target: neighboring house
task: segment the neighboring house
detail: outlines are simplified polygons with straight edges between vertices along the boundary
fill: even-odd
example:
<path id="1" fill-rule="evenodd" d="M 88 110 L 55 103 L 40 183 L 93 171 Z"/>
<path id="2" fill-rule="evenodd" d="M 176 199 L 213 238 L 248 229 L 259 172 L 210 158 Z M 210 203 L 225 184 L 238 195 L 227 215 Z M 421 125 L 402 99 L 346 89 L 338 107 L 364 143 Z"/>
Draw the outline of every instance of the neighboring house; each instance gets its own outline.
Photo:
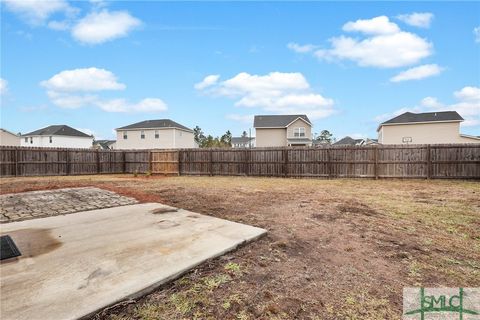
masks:
<path id="1" fill-rule="evenodd" d="M 379 145 L 378 140 L 379 139 L 373 139 L 367 138 L 365 141 L 364 145 Z"/>
<path id="2" fill-rule="evenodd" d="M 332 144 L 338 146 L 344 145 L 355 146 L 360 146 L 365 144 L 365 140 L 363 139 L 354 139 L 349 136 L 347 136 L 343 138 Z"/>
<path id="3" fill-rule="evenodd" d="M 91 148 L 93 143 L 93 136 L 87 134 L 66 125 L 53 125 L 22 135 L 21 138 L 21 146 L 32 147 L 50 147 L 73 148 Z"/>
<path id="4" fill-rule="evenodd" d="M 232 137 L 231 142 L 232 148 L 251 148 L 255 147 L 255 138 L 253 137 Z"/>
<path id="5" fill-rule="evenodd" d="M 415 113 L 407 112 L 380 124 L 377 130 L 378 134 L 378 142 L 381 144 L 440 144 L 463 143 L 480 143 L 480 138 L 459 133 L 460 123 L 465 120 L 455 111 L 446 111 L 444 112 Z"/>
<path id="6" fill-rule="evenodd" d="M 254 127 L 256 131 L 255 138 L 256 147 L 298 146 L 312 146 L 312 124 L 306 115 L 256 115 L 254 118 Z"/>
<path id="7" fill-rule="evenodd" d="M 116 129 L 117 133 L 116 149 L 156 149 L 192 148 L 196 147 L 193 130 L 186 127 L 169 119 L 161 119 L 157 120 L 148 120 L 136 123 Z"/>
<path id="8" fill-rule="evenodd" d="M 116 149 L 116 140 L 95 140 L 93 143 L 93 147 L 96 149 L 107 150 L 112 150 Z"/>
<path id="9" fill-rule="evenodd" d="M 15 134 L 5 129 L 0 128 L 0 146 L 20 146 L 20 136 L 19 134 Z"/>

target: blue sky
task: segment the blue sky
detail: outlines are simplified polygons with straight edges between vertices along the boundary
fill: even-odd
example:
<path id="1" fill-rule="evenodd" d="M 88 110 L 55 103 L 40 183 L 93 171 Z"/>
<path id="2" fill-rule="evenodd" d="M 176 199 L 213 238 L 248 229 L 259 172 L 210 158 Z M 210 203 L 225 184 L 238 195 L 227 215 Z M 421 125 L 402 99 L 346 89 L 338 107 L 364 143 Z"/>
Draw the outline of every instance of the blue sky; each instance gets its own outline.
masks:
<path id="1" fill-rule="evenodd" d="M 314 122 L 314 133 L 328 128 L 338 139 L 348 135 L 375 138 L 377 124 L 404 111 L 424 112 L 442 110 L 456 110 L 466 119 L 461 132 L 480 136 L 480 2 L 307 2 L 303 3 L 269 2 L 108 2 L 97 1 L 69 2 L 61 0 L 23 2 L 7 0 L 1 2 L 1 128 L 24 133 L 52 124 L 66 124 L 93 133 L 98 138 L 114 138 L 113 128 L 148 119 L 170 118 L 189 127 L 200 126 L 206 133 L 220 135 L 229 129 L 235 136 L 251 127 L 253 114 L 306 113 Z"/>

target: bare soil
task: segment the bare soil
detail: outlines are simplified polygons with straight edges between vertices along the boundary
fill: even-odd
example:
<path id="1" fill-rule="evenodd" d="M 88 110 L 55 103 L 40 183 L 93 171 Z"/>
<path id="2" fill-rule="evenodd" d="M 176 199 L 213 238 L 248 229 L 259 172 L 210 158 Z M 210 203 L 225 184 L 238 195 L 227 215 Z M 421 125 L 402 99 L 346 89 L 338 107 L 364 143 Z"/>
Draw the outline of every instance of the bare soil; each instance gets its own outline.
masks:
<path id="1" fill-rule="evenodd" d="M 80 186 L 96 186 L 134 197 L 142 202 L 157 202 L 268 229 L 267 236 L 223 257 L 212 260 L 171 283 L 136 301 L 127 301 L 99 313 L 93 318 L 102 319 L 401 319 L 403 287 L 419 286 L 480 287 L 480 183 L 475 181 L 373 180 L 309 180 L 270 178 L 224 177 L 135 177 L 128 175 L 99 176 L 23 178 L 0 179 L 1 193 L 6 193 Z"/>

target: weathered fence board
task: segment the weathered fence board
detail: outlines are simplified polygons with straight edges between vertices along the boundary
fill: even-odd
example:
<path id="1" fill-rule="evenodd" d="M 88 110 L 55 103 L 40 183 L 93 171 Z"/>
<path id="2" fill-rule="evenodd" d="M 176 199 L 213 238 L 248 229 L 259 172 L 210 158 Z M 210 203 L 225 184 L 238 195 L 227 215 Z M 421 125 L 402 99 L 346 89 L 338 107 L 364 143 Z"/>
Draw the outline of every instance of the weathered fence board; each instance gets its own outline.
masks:
<path id="1" fill-rule="evenodd" d="M 196 149 L 164 150 L 102 150 L 46 148 L 0 147 L 0 173 L 2 177 L 15 176 L 68 175 L 114 173 L 146 173 L 176 175 L 203 175 L 297 177 L 338 178 L 421 178 L 443 179 L 447 178 L 470 179 L 480 179 L 480 144 L 449 145 L 397 145 L 338 147 L 334 146 L 315 148 Z"/>

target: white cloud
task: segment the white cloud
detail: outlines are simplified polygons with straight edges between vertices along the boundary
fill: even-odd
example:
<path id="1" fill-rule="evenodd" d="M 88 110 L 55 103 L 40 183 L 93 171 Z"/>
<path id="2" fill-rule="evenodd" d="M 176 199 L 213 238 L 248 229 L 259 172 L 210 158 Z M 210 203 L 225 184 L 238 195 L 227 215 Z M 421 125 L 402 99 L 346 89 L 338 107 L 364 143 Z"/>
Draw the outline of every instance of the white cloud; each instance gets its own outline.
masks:
<path id="1" fill-rule="evenodd" d="M 295 52 L 300 53 L 306 53 L 311 52 L 317 48 L 317 46 L 310 44 L 301 45 L 296 43 L 295 43 L 292 42 L 287 44 L 287 48 Z"/>
<path id="2" fill-rule="evenodd" d="M 72 36 L 79 41 L 86 44 L 98 44 L 113 40 L 122 37 L 124 37 L 135 28 L 140 26 L 142 22 L 125 11 L 117 11 L 111 12 L 105 9 L 99 12 L 92 12 L 80 20 L 72 29 Z"/>
<path id="3" fill-rule="evenodd" d="M 48 28 L 49 28 L 53 30 L 60 31 L 64 31 L 69 29 L 70 27 L 70 22 L 67 20 L 61 21 L 57 21 L 53 20 L 47 23 Z"/>
<path id="4" fill-rule="evenodd" d="M 313 119 L 328 117 L 335 112 L 333 108 L 334 103 L 332 99 L 326 98 L 317 93 L 311 92 L 309 83 L 301 73 L 290 73 L 272 72 L 266 75 L 253 75 L 243 72 L 231 78 L 221 82 L 215 81 L 214 85 L 205 88 L 204 92 L 217 96 L 222 96 L 236 99 L 235 106 L 239 107 L 256 108 L 260 108 L 265 111 L 273 113 L 285 114 L 298 113 L 305 113 Z"/>
<path id="5" fill-rule="evenodd" d="M 124 99 L 115 99 L 109 100 L 99 101 L 95 104 L 103 110 L 109 112 L 141 112 L 145 113 L 158 112 L 162 112 L 167 110 L 167 106 L 161 99 L 155 98 L 146 98 L 133 104 Z"/>
<path id="6" fill-rule="evenodd" d="M 48 80 L 41 82 L 41 85 L 49 90 L 58 92 L 91 91 L 116 90 L 122 90 L 127 87 L 123 84 L 118 82 L 116 76 L 108 70 L 91 67 L 92 68 L 87 68 L 68 70 L 63 71 L 55 75 Z"/>
<path id="7" fill-rule="evenodd" d="M 388 113 L 375 117 L 376 122 L 382 122 L 405 112 L 417 112 L 450 111 L 457 111 L 465 120 L 462 124 L 462 126 L 480 126 L 480 87 L 467 86 L 453 93 L 457 101 L 452 104 L 444 104 L 438 101 L 438 99 L 434 97 L 426 97 L 420 101 L 419 105 L 412 107 L 399 109 L 392 113 Z"/>
<path id="8" fill-rule="evenodd" d="M 117 77 L 110 71 L 93 67 L 90 68 L 67 70 L 60 72 L 49 79 L 41 82 L 40 84 L 47 89 L 47 94 L 53 104 L 62 108 L 68 108 L 70 109 L 91 106 L 97 107 L 108 112 L 161 112 L 167 110 L 167 106 L 161 99 L 155 98 L 145 98 L 136 103 L 131 103 L 122 98 L 110 99 L 105 99 L 100 96 L 103 91 L 122 90 L 126 89 L 126 85 L 118 82 Z"/>
<path id="9" fill-rule="evenodd" d="M 433 44 L 413 33 L 403 31 L 386 16 L 381 16 L 370 19 L 348 22 L 343 26 L 343 30 L 347 32 L 360 32 L 363 36 L 354 38 L 349 36 L 343 35 L 329 39 L 332 48 L 313 50 L 313 55 L 319 59 L 328 61 L 343 60 L 349 60 L 354 62 L 363 67 L 393 68 L 407 66 L 417 63 L 424 58 L 430 56 L 433 52 Z M 303 52 L 309 52 L 306 48 Z"/>
<path id="10" fill-rule="evenodd" d="M 220 77 L 220 75 L 208 75 L 200 82 L 194 85 L 194 88 L 198 90 L 202 90 L 213 85 L 217 83 L 217 82 Z"/>
<path id="11" fill-rule="evenodd" d="M 406 70 L 401 72 L 395 76 L 390 79 L 391 82 L 398 82 L 410 80 L 418 80 L 434 76 L 439 74 L 445 69 L 435 64 L 430 64 L 426 65 L 423 65 Z"/>
<path id="12" fill-rule="evenodd" d="M 348 22 L 344 25 L 342 29 L 347 32 L 361 32 L 367 34 L 389 34 L 398 33 L 400 30 L 398 26 L 394 23 L 389 21 L 389 18 L 385 16 L 380 16 L 370 19 L 366 19 L 364 20 L 360 19 L 354 22 Z"/>
<path id="13" fill-rule="evenodd" d="M 7 93 L 8 89 L 8 82 L 5 80 L 1 78 L 0 79 L 0 95 L 3 95 Z"/>
<path id="14" fill-rule="evenodd" d="M 8 10 L 17 14 L 28 23 L 32 25 L 38 25 L 42 24 L 52 15 L 56 13 L 62 12 L 70 16 L 75 15 L 78 11 L 77 9 L 70 6 L 67 1 L 63 0 L 3 0 Z"/>
<path id="15" fill-rule="evenodd" d="M 473 31 L 475 38 L 475 42 L 480 43 L 480 26 L 476 27 L 473 30 Z"/>
<path id="16" fill-rule="evenodd" d="M 398 19 L 409 25 L 424 28 L 429 28 L 434 16 L 432 13 L 418 13 L 406 14 L 398 15 L 397 18 Z"/>

